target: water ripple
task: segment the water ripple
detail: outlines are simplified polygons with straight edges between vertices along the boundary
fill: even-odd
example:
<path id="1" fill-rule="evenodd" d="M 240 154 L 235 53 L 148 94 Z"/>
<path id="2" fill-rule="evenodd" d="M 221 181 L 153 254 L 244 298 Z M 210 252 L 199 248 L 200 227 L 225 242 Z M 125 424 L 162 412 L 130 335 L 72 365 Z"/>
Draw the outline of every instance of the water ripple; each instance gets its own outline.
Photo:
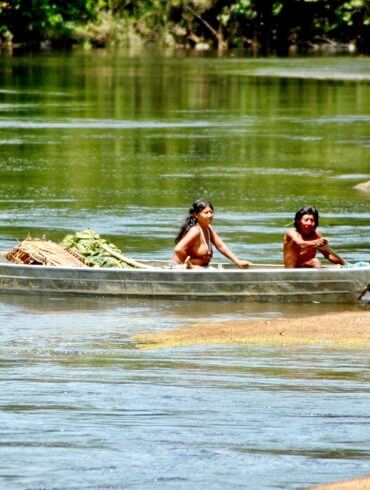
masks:
<path id="1" fill-rule="evenodd" d="M 231 123 L 208 121 L 182 121 L 177 122 L 147 121 L 121 120 L 86 119 L 68 120 L 56 122 L 55 119 L 48 121 L 39 121 L 35 118 L 31 121 L 14 120 L 4 119 L 0 120 L 0 128 L 6 129 L 10 128 L 19 129 L 154 129 L 177 128 L 198 128 L 231 126 L 236 125 Z"/>

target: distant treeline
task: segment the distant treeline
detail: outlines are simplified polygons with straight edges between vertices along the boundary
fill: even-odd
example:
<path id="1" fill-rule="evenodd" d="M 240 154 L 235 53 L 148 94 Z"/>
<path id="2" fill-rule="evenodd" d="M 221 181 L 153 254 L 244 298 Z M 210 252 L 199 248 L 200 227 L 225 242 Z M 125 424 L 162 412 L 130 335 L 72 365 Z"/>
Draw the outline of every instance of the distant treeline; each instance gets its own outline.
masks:
<path id="1" fill-rule="evenodd" d="M 0 2 L 0 44 L 7 47 L 49 45 L 57 47 L 66 47 L 78 43 L 84 43 L 96 46 L 107 46 L 113 43 L 128 45 L 151 42 L 180 47 L 215 48 L 219 50 L 234 48 L 248 48 L 257 53 L 273 53 L 284 54 L 295 48 L 304 50 L 320 45 L 334 48 L 347 47 L 362 53 L 369 52 L 370 0 L 237 0 L 68 0 L 9 0 Z"/>

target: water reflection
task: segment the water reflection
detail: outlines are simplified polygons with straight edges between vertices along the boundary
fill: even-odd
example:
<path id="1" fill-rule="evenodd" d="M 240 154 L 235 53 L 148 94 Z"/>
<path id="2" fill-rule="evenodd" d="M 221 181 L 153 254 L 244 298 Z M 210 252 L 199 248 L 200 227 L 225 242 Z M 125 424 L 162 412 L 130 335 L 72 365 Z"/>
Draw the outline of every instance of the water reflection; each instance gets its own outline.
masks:
<path id="1" fill-rule="evenodd" d="M 357 304 L 330 304 L 315 302 L 311 304 L 281 303 L 262 303 L 244 302 L 240 300 L 220 300 L 216 302 L 211 300 L 181 299 L 120 298 L 116 297 L 65 296 L 45 293 L 41 294 L 22 294 L 2 293 L 1 299 L 0 312 L 19 311 L 25 314 L 46 313 L 51 314 L 68 313 L 72 315 L 77 312 L 104 314 L 107 309 L 112 313 L 121 315 L 123 321 L 126 314 L 128 319 L 136 312 L 140 314 L 144 312 L 149 316 L 167 316 L 174 320 L 178 320 L 182 322 L 191 323 L 202 321 L 232 319 L 251 319 L 267 317 L 294 316 L 298 314 L 315 315 L 325 312 L 361 311 L 364 306 Z"/>

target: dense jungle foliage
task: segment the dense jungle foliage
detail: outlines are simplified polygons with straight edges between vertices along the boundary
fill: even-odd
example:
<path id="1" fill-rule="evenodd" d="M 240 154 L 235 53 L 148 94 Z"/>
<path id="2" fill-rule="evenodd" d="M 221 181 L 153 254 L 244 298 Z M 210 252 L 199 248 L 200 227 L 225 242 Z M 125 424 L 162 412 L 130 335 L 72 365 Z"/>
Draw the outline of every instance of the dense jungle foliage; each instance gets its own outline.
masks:
<path id="1" fill-rule="evenodd" d="M 0 44 L 9 46 L 34 45 L 70 46 L 77 43 L 84 43 L 97 46 L 106 46 L 113 43 L 130 45 L 137 43 L 155 42 L 166 45 L 186 47 L 215 47 L 220 50 L 235 47 L 250 48 L 261 53 L 277 52 L 282 54 L 293 46 L 306 50 L 318 44 L 332 46 L 350 45 L 359 52 L 369 52 L 370 0 L 235 0 L 69 0 L 10 0 L 0 2 Z"/>

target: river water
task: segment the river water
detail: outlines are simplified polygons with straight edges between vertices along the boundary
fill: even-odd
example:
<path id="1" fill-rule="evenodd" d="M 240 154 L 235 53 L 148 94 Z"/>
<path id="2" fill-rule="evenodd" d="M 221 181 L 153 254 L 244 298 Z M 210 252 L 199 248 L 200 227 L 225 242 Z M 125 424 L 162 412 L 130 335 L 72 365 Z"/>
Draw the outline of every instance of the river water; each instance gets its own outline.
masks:
<path id="1" fill-rule="evenodd" d="M 370 197 L 352 187 L 369 179 L 370 58 L 329 58 L 261 59 L 164 56 L 154 52 L 139 56 L 105 51 L 81 52 L 0 57 L 0 248 L 7 249 L 29 234 L 59 241 L 66 233 L 90 227 L 136 258 L 169 258 L 178 226 L 191 203 L 200 196 L 210 199 L 216 207 L 215 228 L 239 256 L 255 262 L 281 262 L 281 238 L 299 205 L 314 203 L 321 212 L 320 230 L 329 238 L 333 248 L 350 261 L 369 260 Z M 0 308 L 0 393 L 0 483 L 9 488 L 306 488 L 311 484 L 370 474 L 369 350 L 319 347 L 202 346 L 140 351 L 131 338 L 141 331 L 161 331 L 196 322 L 355 310 L 362 306 L 312 304 L 299 307 L 290 305 L 73 298 L 1 295 Z"/>

